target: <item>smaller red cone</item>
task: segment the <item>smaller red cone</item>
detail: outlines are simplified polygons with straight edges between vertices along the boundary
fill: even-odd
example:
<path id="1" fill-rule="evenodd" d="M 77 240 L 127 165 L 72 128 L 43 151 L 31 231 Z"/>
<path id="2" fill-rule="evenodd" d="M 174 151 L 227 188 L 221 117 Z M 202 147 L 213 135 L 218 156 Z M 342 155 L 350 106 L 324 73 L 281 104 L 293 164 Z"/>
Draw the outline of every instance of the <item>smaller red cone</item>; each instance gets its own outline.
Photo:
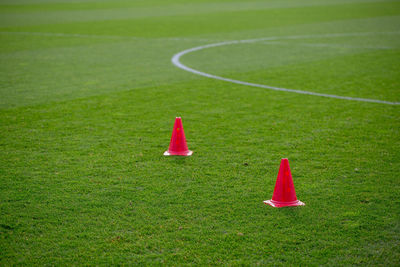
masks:
<path id="1" fill-rule="evenodd" d="M 278 175 L 275 186 L 274 192 L 271 200 L 264 201 L 264 203 L 270 205 L 274 207 L 280 207 L 295 206 L 306 205 L 297 199 L 294 186 L 290 169 L 288 159 L 285 158 L 281 160 L 280 168 Z"/>
<path id="2" fill-rule="evenodd" d="M 192 155 L 193 152 L 189 150 L 188 149 L 185 136 L 183 127 L 181 117 L 176 117 L 170 143 L 169 148 L 164 154 L 166 156 L 175 155 L 184 156 L 188 156 Z"/>

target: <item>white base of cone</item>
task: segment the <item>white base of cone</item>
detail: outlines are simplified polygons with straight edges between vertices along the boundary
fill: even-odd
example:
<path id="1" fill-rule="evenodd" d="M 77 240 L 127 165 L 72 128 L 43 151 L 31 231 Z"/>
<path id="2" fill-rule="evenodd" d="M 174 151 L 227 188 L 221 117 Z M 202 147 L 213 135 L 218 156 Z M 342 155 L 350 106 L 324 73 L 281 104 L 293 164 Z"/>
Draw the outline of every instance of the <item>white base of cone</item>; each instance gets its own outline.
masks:
<path id="1" fill-rule="evenodd" d="M 297 200 L 293 202 L 278 202 L 271 200 L 267 200 L 262 202 L 273 207 L 278 207 L 276 208 L 285 207 L 299 206 L 303 206 L 306 204 L 302 202 L 298 200 Z"/>
<path id="2" fill-rule="evenodd" d="M 193 151 L 188 150 L 188 151 L 181 153 L 175 153 L 167 151 L 165 151 L 163 155 L 166 156 L 191 156 L 193 153 Z"/>

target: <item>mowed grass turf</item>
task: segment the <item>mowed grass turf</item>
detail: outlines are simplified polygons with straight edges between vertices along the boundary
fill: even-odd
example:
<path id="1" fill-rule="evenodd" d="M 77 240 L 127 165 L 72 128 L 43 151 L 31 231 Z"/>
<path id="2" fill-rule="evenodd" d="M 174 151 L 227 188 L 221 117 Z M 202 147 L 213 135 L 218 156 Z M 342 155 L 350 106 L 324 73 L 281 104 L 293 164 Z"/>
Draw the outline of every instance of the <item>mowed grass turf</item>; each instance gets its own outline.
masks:
<path id="1" fill-rule="evenodd" d="M 277 39 L 209 48 L 182 56 L 181 62 L 194 69 L 228 78 L 260 84 L 314 92 L 400 102 L 400 2 L 372 0 L 234 1 L 48 1 L 0 0 L 0 265 L 7 265 L 279 265 L 398 265 L 400 257 L 400 106 L 352 101 L 274 91 L 205 78 L 175 67 L 170 58 L 182 50 L 223 41 L 277 37 Z M 275 209 L 262 202 L 271 198 L 280 161 L 284 157 L 289 159 L 298 198 L 307 204 L 303 207 Z M 195 152 L 191 157 L 163 157 L 163 153 L 168 147 L 175 116 L 182 116 L 189 148 Z"/>

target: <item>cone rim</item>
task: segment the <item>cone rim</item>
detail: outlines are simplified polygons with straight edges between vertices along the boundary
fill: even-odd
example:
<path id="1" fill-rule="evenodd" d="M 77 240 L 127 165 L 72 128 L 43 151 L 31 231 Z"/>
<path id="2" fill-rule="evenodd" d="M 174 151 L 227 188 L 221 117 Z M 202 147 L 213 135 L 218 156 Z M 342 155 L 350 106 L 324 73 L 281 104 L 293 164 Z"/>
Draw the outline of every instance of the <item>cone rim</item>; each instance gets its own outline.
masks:
<path id="1" fill-rule="evenodd" d="M 193 153 L 193 151 L 189 150 L 181 152 L 177 152 L 168 150 L 166 151 L 165 151 L 163 155 L 166 156 L 191 156 Z"/>
<path id="2" fill-rule="evenodd" d="M 277 201 L 271 199 L 271 200 L 262 201 L 264 202 L 264 203 L 273 207 L 282 207 L 299 206 L 303 206 L 306 204 L 300 201 L 301 200 L 289 201 L 285 202 Z"/>

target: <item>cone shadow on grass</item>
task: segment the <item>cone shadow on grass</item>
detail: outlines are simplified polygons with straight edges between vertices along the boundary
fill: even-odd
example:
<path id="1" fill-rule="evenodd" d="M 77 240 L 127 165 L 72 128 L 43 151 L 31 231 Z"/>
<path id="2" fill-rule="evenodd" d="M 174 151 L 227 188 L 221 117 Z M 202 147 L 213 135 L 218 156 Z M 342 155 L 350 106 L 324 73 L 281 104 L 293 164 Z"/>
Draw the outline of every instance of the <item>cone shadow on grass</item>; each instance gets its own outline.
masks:
<path id="1" fill-rule="evenodd" d="M 186 164 L 187 157 L 183 156 L 184 157 L 168 157 L 171 159 L 167 161 L 177 165 L 182 165 Z"/>

